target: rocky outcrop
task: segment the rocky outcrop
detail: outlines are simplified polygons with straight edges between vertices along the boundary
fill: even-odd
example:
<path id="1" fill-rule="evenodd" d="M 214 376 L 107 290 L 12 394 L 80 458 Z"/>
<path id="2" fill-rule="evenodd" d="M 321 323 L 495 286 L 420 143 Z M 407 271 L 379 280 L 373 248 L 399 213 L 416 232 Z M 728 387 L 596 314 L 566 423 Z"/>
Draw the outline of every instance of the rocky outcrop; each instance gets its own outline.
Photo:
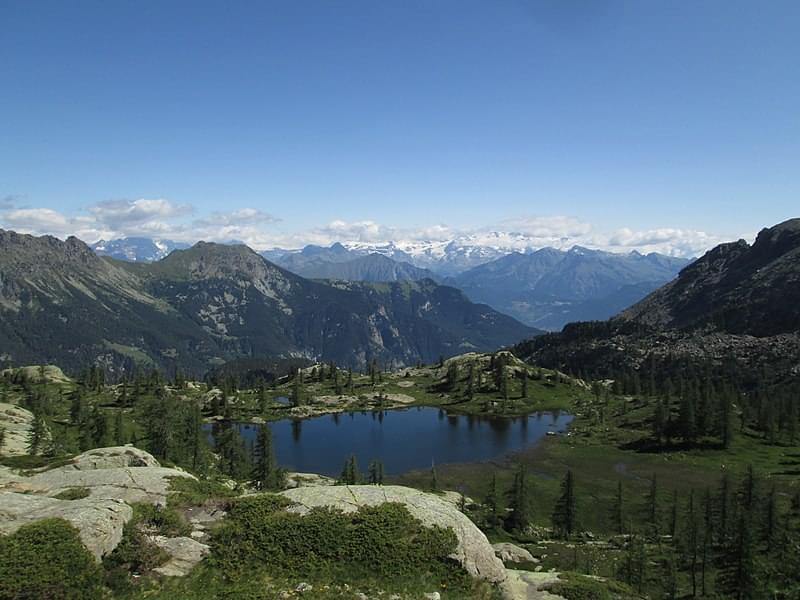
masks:
<path id="1" fill-rule="evenodd" d="M 86 488 L 89 498 L 120 500 L 129 503 L 144 502 L 161 505 L 165 505 L 170 486 L 170 480 L 175 477 L 195 478 L 190 474 L 179 469 L 161 467 L 156 459 L 148 453 L 133 447 L 123 446 L 92 450 L 77 456 L 67 465 L 37 472 L 29 477 L 0 471 L 0 489 L 50 496 L 55 496 L 73 488 Z"/>
<path id="2" fill-rule="evenodd" d="M 83 543 L 98 561 L 113 550 L 121 540 L 124 525 L 132 516 L 132 508 L 122 500 L 87 498 L 73 501 L 35 495 L 9 492 L 0 492 L 0 533 L 10 534 L 25 525 L 40 520 L 50 518 L 60 518 L 66 520 L 76 528 Z"/>
<path id="3" fill-rule="evenodd" d="M 558 574 L 550 572 L 542 573 L 518 570 L 507 570 L 507 580 L 502 585 L 504 597 L 508 600 L 566 600 L 561 596 L 548 592 L 547 588 L 559 582 Z"/>
<path id="4" fill-rule="evenodd" d="M 165 505 L 172 477 L 194 477 L 181 470 L 161 467 L 156 459 L 148 453 L 130 446 L 95 449 L 77 456 L 69 464 L 26 476 L 4 469 L 0 470 L 0 532 L 8 534 L 28 523 L 47 518 L 63 518 L 76 527 L 83 542 L 98 560 L 113 550 L 121 539 L 123 526 L 132 516 L 131 503 L 142 502 Z M 66 500 L 55 497 L 67 492 L 75 492 L 77 488 L 87 493 L 87 497 L 76 500 Z M 181 564 L 189 559 L 176 559 Z"/>
<path id="5" fill-rule="evenodd" d="M 392 502 L 404 504 L 412 516 L 418 519 L 426 526 L 437 526 L 453 529 L 459 542 L 453 556 L 470 575 L 494 582 L 502 582 L 506 577 L 504 565 L 496 556 L 487 538 L 468 518 L 449 503 L 434 495 L 401 486 L 326 486 L 322 487 L 301 487 L 280 493 L 296 504 L 287 510 L 302 514 L 315 507 L 324 506 L 336 508 L 346 512 L 352 512 L 363 506 L 371 506 Z"/>
<path id="6" fill-rule="evenodd" d="M 155 572 L 168 577 L 179 577 L 187 575 L 195 566 L 207 556 L 210 550 L 209 546 L 189 537 L 178 537 L 170 538 L 162 536 L 153 537 L 154 544 L 168 553 L 171 558 L 163 565 L 154 569 Z"/>
<path id="7" fill-rule="evenodd" d="M 47 495 L 54 496 L 70 488 L 80 487 L 88 489 L 90 498 L 100 499 L 104 498 L 120 500 L 130 503 L 144 502 L 161 505 L 165 505 L 170 486 L 170 479 L 174 477 L 195 477 L 185 472 L 175 469 L 160 467 L 126 467 L 89 470 L 77 470 L 71 465 L 46 471 L 30 477 L 26 483 L 47 493 Z"/>
<path id="8" fill-rule="evenodd" d="M 539 562 L 529 551 L 516 545 L 509 543 L 497 543 L 492 545 L 496 555 L 502 562 L 514 562 L 518 563 L 522 562 L 537 563 Z"/>
<path id="9" fill-rule="evenodd" d="M 118 446 L 114 447 L 99 448 L 88 451 L 75 457 L 72 462 L 71 468 L 78 470 L 90 470 L 131 467 L 160 467 L 160 463 L 149 453 L 132 446 Z"/>
<path id="10" fill-rule="evenodd" d="M 4 431 L 4 437 L 2 445 L 0 448 L 0 455 L 10 456 L 14 456 L 27 454 L 28 438 L 30 432 L 33 419 L 33 414 L 27 410 L 18 406 L 6 403 L 0 403 L 0 426 Z"/>

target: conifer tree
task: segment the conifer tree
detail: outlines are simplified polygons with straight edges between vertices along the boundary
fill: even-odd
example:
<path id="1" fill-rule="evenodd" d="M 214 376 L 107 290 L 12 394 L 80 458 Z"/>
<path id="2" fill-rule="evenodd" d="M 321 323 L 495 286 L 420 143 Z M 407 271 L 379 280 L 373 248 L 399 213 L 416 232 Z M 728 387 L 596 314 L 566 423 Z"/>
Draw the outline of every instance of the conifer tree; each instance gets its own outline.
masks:
<path id="1" fill-rule="evenodd" d="M 523 369 L 522 372 L 521 399 L 527 400 L 529 396 L 529 379 L 527 369 Z"/>
<path id="2" fill-rule="evenodd" d="M 684 518 L 684 525 L 680 541 L 684 558 L 688 563 L 692 588 L 692 597 L 697 597 L 697 585 L 698 553 L 700 545 L 700 521 L 698 512 L 696 508 L 694 492 L 693 489 L 690 493 Z"/>
<path id="3" fill-rule="evenodd" d="M 370 462 L 368 473 L 369 483 L 373 485 L 383 485 L 384 471 L 384 467 L 382 462 L 378 460 L 374 460 Z"/>
<path id="4" fill-rule="evenodd" d="M 431 479 L 431 489 L 434 491 L 438 491 L 439 487 L 437 473 L 435 464 L 432 460 L 430 473 Z"/>
<path id="5" fill-rule="evenodd" d="M 693 443 L 697 438 L 697 432 L 695 410 L 695 404 L 693 395 L 687 394 L 681 400 L 678 420 L 678 424 L 681 436 L 686 442 Z"/>
<path id="6" fill-rule="evenodd" d="M 255 458 L 253 472 L 253 479 L 257 487 L 262 490 L 281 490 L 285 483 L 285 472 L 277 466 L 277 460 L 273 444 L 273 439 L 271 430 L 267 424 L 261 424 L 259 427 L 254 452 Z"/>
<path id="7" fill-rule="evenodd" d="M 295 406 L 302 406 L 305 401 L 304 397 L 303 382 L 303 377 L 301 369 L 297 369 L 293 382 L 293 387 L 292 400 Z"/>
<path id="8" fill-rule="evenodd" d="M 648 525 L 650 528 L 653 536 L 658 536 L 660 531 L 659 522 L 660 512 L 659 514 L 658 491 L 657 477 L 655 473 L 651 476 L 651 481 L 649 491 L 646 497 L 646 516 Z"/>
<path id="9" fill-rule="evenodd" d="M 494 528 L 499 525 L 499 516 L 500 512 L 499 499 L 497 484 L 497 478 L 496 473 L 493 473 L 489 488 L 484 503 L 488 510 L 489 514 L 488 518 L 490 527 Z"/>
<path id="10" fill-rule="evenodd" d="M 48 432 L 46 423 L 44 417 L 39 413 L 35 413 L 31 424 L 31 428 L 28 434 L 27 443 L 27 449 L 30 455 L 36 455 L 44 452 L 46 445 Z"/>
<path id="11" fill-rule="evenodd" d="M 361 479 L 361 476 L 359 472 L 355 455 L 351 455 L 346 461 L 339 479 L 339 483 L 345 485 L 357 485 Z"/>
<path id="12" fill-rule="evenodd" d="M 577 523 L 577 512 L 576 499 L 574 487 L 574 479 L 572 471 L 568 470 L 561 484 L 561 492 L 553 513 L 552 518 L 554 529 L 561 538 L 568 539 L 576 529 Z"/>
<path id="13" fill-rule="evenodd" d="M 124 422 L 122 409 L 116 411 L 114 422 L 114 433 L 113 431 L 115 445 L 120 446 L 124 445 L 126 442 L 124 427 Z"/>
<path id="14" fill-rule="evenodd" d="M 506 520 L 507 529 L 511 531 L 523 531 L 529 525 L 531 518 L 530 493 L 527 477 L 526 468 L 524 464 L 520 464 L 515 474 L 513 485 L 509 493 L 509 504 L 510 512 Z"/>
<path id="15" fill-rule="evenodd" d="M 618 481 L 617 491 L 611 511 L 611 520 L 615 530 L 620 535 L 624 533 L 624 501 L 622 481 Z"/>

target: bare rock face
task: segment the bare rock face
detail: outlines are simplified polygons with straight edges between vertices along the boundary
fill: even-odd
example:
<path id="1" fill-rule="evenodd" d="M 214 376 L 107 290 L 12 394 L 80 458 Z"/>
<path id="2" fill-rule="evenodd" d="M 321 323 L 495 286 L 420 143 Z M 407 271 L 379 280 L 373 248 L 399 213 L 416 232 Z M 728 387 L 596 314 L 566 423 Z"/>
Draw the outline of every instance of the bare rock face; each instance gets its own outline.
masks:
<path id="1" fill-rule="evenodd" d="M 172 557 L 165 564 L 153 570 L 163 576 L 172 577 L 181 577 L 187 575 L 192 569 L 196 565 L 206 557 L 210 550 L 209 546 L 189 537 L 178 537 L 170 538 L 162 536 L 156 536 L 152 541 L 159 547 L 166 551 Z"/>
<path id="2" fill-rule="evenodd" d="M 326 506 L 336 508 L 345 512 L 353 512 L 362 506 L 371 506 L 392 502 L 404 504 L 412 515 L 428 527 L 435 526 L 450 528 L 455 532 L 459 543 L 453 556 L 470 575 L 493 582 L 503 582 L 507 575 L 502 563 L 497 557 L 487 538 L 468 518 L 449 503 L 435 495 L 400 486 L 317 486 L 292 489 L 280 493 L 296 504 L 289 511 L 304 514 L 314 507 Z"/>
<path id="3" fill-rule="evenodd" d="M 55 496 L 72 488 L 86 488 L 90 498 L 119 500 L 129 503 L 142 502 L 164 505 L 170 488 L 170 478 L 185 477 L 194 479 L 193 475 L 179 469 L 161 467 L 156 459 L 148 453 L 130 446 L 94 449 L 77 456 L 67 465 L 38 472 L 28 477 L 0 470 L 0 489 L 50 496 Z"/>
<path id="4" fill-rule="evenodd" d="M 69 522 L 78 530 L 81 540 L 98 562 L 118 545 L 121 539 L 124 524 L 132 518 L 132 508 L 122 500 L 88 498 L 72 501 L 34 495 L 9 492 L 0 492 L 0 533 L 8 535 L 25 525 L 40 520 L 50 518 L 60 518 Z"/>
<path id="5" fill-rule="evenodd" d="M 21 407 L 12 404 L 4 403 L 0 403 L 0 428 L 4 429 L 4 439 L 0 450 L 0 454 L 7 456 L 17 456 L 27 454 L 28 438 L 33 420 L 33 414 L 29 411 Z"/>

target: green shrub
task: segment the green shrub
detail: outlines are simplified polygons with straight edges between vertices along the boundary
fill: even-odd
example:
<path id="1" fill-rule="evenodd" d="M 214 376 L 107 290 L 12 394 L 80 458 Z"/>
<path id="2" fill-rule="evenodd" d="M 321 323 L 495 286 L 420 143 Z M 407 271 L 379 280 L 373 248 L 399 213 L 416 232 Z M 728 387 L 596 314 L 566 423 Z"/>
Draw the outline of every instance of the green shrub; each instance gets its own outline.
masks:
<path id="1" fill-rule="evenodd" d="M 235 497 L 237 493 L 221 483 L 210 479 L 201 480 L 184 477 L 174 477 L 170 479 L 170 493 L 168 499 L 169 506 L 176 507 L 198 506 L 211 499 L 225 499 Z"/>
<path id="2" fill-rule="evenodd" d="M 83 487 L 73 487 L 65 490 L 54 496 L 53 497 L 57 499 L 64 500 L 77 500 L 85 498 L 90 495 L 90 489 Z"/>
<path id="3" fill-rule="evenodd" d="M 617 581 L 604 581 L 576 574 L 568 573 L 562 575 L 562 581 L 548 588 L 549 592 L 561 596 L 567 600 L 615 600 L 632 598 L 636 597 L 632 590 L 627 586 Z"/>
<path id="4" fill-rule="evenodd" d="M 125 571 L 140 573 L 149 571 L 163 564 L 170 558 L 165 551 L 154 544 L 149 537 L 143 534 L 136 523 L 133 520 L 125 524 L 121 541 L 110 555 L 104 558 L 103 563 L 104 567 L 109 570 L 115 570 L 121 568 Z"/>
<path id="5" fill-rule="evenodd" d="M 0 600 L 94 600 L 101 596 L 101 573 L 92 556 L 79 539 L 77 530 L 62 519 L 46 519 L 24 526 L 10 536 L 0 536 Z"/>
<path id="6" fill-rule="evenodd" d="M 436 527 L 426 528 L 401 504 L 388 503 L 372 507 L 366 506 L 353 513 L 345 513 L 327 508 L 313 508 L 305 516 L 286 512 L 287 500 L 279 496 L 261 494 L 236 501 L 225 524 L 215 533 L 212 541 L 213 559 L 222 572 L 236 576 L 259 567 L 283 576 L 323 577 L 341 579 L 375 578 L 395 581 L 425 573 L 444 577 L 455 567 L 448 557 L 456 547 L 457 539 L 453 531 Z"/>
<path id="7" fill-rule="evenodd" d="M 188 536 L 192 530 L 191 526 L 182 515 L 174 508 L 169 506 L 165 507 L 143 503 L 133 505 L 134 513 L 131 523 L 142 529 L 148 529 L 159 535 L 169 537 Z"/>

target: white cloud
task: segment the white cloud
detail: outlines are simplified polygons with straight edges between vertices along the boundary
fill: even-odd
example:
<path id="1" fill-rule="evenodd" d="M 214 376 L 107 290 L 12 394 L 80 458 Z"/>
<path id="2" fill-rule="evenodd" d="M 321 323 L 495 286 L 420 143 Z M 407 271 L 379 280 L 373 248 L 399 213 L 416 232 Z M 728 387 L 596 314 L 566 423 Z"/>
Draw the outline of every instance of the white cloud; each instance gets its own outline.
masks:
<path id="1" fill-rule="evenodd" d="M 113 229 L 123 229 L 129 226 L 140 226 L 160 220 L 184 216 L 192 212 L 192 208 L 187 205 L 177 205 L 166 199 L 138 199 L 136 200 L 114 200 L 104 201 L 90 207 L 89 211 L 97 220 Z"/>
<path id="2" fill-rule="evenodd" d="M 6 199 L 9 205 L 0 215 L 2 226 L 25 233 L 54 235 L 64 238 L 72 234 L 87 242 L 124 237 L 148 237 L 192 243 L 200 240 L 221 242 L 242 241 L 257 250 L 276 247 L 298 248 L 308 244 L 329 245 L 335 242 L 350 243 L 370 247 L 394 242 L 402 248 L 442 247 L 451 240 L 460 246 L 489 246 L 504 251 L 527 251 L 549 246 L 564 249 L 577 245 L 617 252 L 657 252 L 673 256 L 697 256 L 728 238 L 701 231 L 675 228 L 636 230 L 624 227 L 611 232 L 605 232 L 578 218 L 564 215 L 525 216 L 475 228 L 452 228 L 443 223 L 417 228 L 397 228 L 370 220 L 354 221 L 335 220 L 323 226 L 301 231 L 276 230 L 279 219 L 257 208 L 245 207 L 226 212 L 216 212 L 189 221 L 194 208 L 163 199 L 113 200 L 91 205 L 83 215 L 71 216 L 50 208 L 14 208 L 11 199 Z"/>

